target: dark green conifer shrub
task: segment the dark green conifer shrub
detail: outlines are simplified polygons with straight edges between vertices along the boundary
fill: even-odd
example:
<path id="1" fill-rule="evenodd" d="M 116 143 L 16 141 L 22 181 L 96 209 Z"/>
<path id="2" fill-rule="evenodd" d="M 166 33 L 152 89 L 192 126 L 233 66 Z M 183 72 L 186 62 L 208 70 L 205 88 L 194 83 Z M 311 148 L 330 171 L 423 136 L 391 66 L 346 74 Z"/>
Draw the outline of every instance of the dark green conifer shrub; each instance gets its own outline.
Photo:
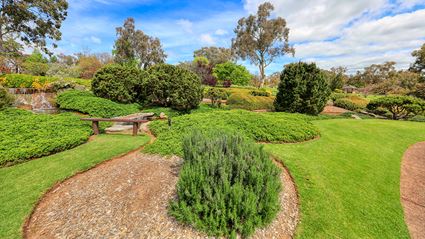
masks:
<path id="1" fill-rule="evenodd" d="M 180 173 L 177 189 L 178 199 L 170 204 L 169 212 L 179 221 L 190 224 L 196 228 L 213 236 L 224 236 L 235 238 L 237 233 L 245 237 L 251 235 L 256 228 L 265 226 L 273 220 L 280 208 L 279 203 L 279 193 L 281 189 L 281 184 L 279 176 L 280 171 L 271 161 L 268 154 L 259 146 L 241 136 L 227 134 L 223 132 L 219 132 L 203 134 L 196 130 L 189 136 L 185 138 L 183 143 L 184 153 L 184 163 Z"/>
<path id="2" fill-rule="evenodd" d="M 314 63 L 309 63 L 299 62 L 286 65 L 285 68 L 280 77 L 280 82 L 278 88 L 278 92 L 275 100 L 274 105 L 276 111 L 295 112 L 316 115 L 322 111 L 331 93 L 324 74 Z"/>

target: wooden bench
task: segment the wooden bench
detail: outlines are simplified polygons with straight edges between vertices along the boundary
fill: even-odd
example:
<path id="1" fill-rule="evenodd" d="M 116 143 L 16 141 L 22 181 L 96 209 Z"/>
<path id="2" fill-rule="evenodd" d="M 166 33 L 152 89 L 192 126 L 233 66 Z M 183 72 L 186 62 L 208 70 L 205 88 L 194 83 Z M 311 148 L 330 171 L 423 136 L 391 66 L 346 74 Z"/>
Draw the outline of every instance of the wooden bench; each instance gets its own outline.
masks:
<path id="1" fill-rule="evenodd" d="M 92 121 L 92 125 L 94 134 L 97 135 L 100 133 L 99 127 L 99 123 L 100 121 L 107 122 L 120 122 L 133 123 L 133 136 L 136 136 L 138 132 L 140 124 L 143 123 L 148 122 L 148 120 L 142 119 L 135 119 L 115 118 L 81 118 L 81 120 L 86 121 Z"/>

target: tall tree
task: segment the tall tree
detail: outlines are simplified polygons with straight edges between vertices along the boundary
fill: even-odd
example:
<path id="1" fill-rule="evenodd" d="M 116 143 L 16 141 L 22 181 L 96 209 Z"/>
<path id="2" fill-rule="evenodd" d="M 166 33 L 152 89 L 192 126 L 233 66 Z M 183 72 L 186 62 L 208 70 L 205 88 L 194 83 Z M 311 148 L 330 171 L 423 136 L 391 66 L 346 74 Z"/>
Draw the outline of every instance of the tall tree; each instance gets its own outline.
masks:
<path id="1" fill-rule="evenodd" d="M 199 57 L 204 57 L 208 59 L 210 64 L 214 67 L 215 65 L 231 61 L 234 59 L 231 49 L 222 47 L 202 47 L 201 49 L 194 51 L 194 58 Z"/>
<path id="2" fill-rule="evenodd" d="M 143 31 L 135 29 L 135 22 L 133 18 L 129 18 L 125 20 L 123 27 L 116 28 L 117 34 L 117 40 L 115 41 L 114 52 L 114 58 L 117 63 L 128 63 L 132 64 L 136 62 L 141 68 L 145 69 L 154 64 L 160 63 L 164 62 L 167 56 L 162 48 L 160 40 L 156 38 L 146 35 Z"/>
<path id="3" fill-rule="evenodd" d="M 421 48 L 412 52 L 412 56 L 416 58 L 414 63 L 413 64 L 410 68 L 411 71 L 418 73 L 421 75 L 423 81 L 425 82 L 425 43 L 424 43 Z"/>
<path id="4" fill-rule="evenodd" d="M 61 40 L 61 35 L 60 28 L 67 15 L 68 4 L 66 0 L 0 0 L 0 52 L 5 52 L 5 42 L 11 39 L 16 40 L 18 39 L 27 44 L 32 44 L 39 48 L 49 54 L 50 52 L 47 48 L 46 39 Z M 56 48 L 56 43 L 52 45 Z"/>
<path id="5" fill-rule="evenodd" d="M 286 27 L 286 20 L 280 17 L 273 19 L 269 19 L 271 13 L 274 9 L 273 4 L 266 2 L 259 6 L 257 14 L 242 18 L 238 21 L 238 25 L 234 31 L 236 36 L 232 41 L 232 49 L 237 56 L 244 60 L 248 58 L 251 62 L 259 67 L 260 77 L 262 84 L 263 84 L 265 76 L 265 68 L 272 63 L 275 58 L 290 53 L 294 55 L 295 51 L 293 47 L 290 46 L 288 42 L 289 28 Z"/>

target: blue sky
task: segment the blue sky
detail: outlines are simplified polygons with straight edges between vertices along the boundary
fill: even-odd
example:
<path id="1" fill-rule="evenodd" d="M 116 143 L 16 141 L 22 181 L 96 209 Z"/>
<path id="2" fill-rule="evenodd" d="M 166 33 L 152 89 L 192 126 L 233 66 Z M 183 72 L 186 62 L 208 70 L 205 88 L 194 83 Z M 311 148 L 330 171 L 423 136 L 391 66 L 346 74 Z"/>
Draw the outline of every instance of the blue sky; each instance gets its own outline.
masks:
<path id="1" fill-rule="evenodd" d="M 296 57 L 281 57 L 266 70 L 268 74 L 282 69 L 284 64 L 300 60 L 317 62 L 320 67 L 328 69 L 334 66 L 346 66 L 352 73 L 367 65 L 392 60 L 397 62 L 398 68 L 407 68 L 413 59 L 410 55 L 411 51 L 421 46 L 425 41 L 425 0 L 358 0 L 354 1 L 334 0 L 309 1 L 304 0 L 270 0 L 275 6 L 274 16 L 282 16 L 287 20 L 290 30 L 290 42 L 296 49 Z M 115 38 L 115 28 L 122 25 L 125 19 L 129 17 L 135 18 L 137 28 L 152 36 L 159 37 L 168 56 L 167 62 L 172 64 L 192 59 L 193 51 L 204 46 L 217 46 L 230 47 L 233 31 L 239 18 L 255 12 L 262 0 L 233 0 L 229 1 L 213 0 L 205 1 L 171 0 L 69 0 L 68 17 L 63 24 L 62 29 L 63 36 L 54 52 L 69 54 L 84 51 L 95 52 L 111 52 Z M 238 62 L 245 65 L 253 73 L 258 73 L 257 68 L 247 62 Z"/>

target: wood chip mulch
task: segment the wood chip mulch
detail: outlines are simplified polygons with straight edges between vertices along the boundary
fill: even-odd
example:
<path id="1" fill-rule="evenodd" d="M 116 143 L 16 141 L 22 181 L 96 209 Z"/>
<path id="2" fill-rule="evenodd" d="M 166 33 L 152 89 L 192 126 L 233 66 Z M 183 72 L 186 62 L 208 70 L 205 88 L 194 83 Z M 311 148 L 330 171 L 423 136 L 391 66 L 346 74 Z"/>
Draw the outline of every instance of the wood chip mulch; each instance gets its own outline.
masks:
<path id="1" fill-rule="evenodd" d="M 408 148 L 403 157 L 401 169 L 400 188 L 401 198 L 401 202 L 404 209 L 405 221 L 408 227 L 412 239 L 421 239 L 425 238 L 425 142 L 420 142 Z"/>
<path id="2" fill-rule="evenodd" d="M 182 161 L 179 157 L 164 158 L 154 155 L 148 155 L 137 152 L 133 152 L 122 157 L 104 163 L 86 172 L 77 175 L 57 185 L 45 195 L 35 209 L 24 228 L 24 234 L 26 238 L 208 238 L 205 234 L 198 232 L 190 227 L 181 225 L 167 214 L 167 207 L 171 199 L 175 197 L 175 185 L 178 179 L 178 171 Z M 281 204 L 282 209 L 273 223 L 267 228 L 257 230 L 253 238 L 292 238 L 298 221 L 298 200 L 295 188 L 288 173 L 284 169 L 281 177 L 284 189 L 281 194 Z"/>

